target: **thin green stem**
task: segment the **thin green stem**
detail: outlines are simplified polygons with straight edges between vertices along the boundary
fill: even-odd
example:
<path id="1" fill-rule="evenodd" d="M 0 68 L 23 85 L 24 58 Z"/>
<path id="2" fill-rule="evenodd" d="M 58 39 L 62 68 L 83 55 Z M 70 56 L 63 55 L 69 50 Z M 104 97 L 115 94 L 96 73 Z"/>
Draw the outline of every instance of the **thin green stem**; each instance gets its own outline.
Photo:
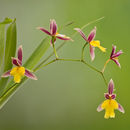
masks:
<path id="1" fill-rule="evenodd" d="M 90 68 L 99 73 L 101 73 L 101 71 L 92 66 L 85 61 L 83 60 L 81 60 L 81 62 L 88 66 Z"/>
<path id="2" fill-rule="evenodd" d="M 86 42 L 83 47 L 82 49 L 81 56 L 81 60 L 84 60 L 84 50 L 85 48 L 88 44 L 88 42 Z"/>
<path id="3" fill-rule="evenodd" d="M 55 48 L 55 44 L 53 43 L 52 42 L 53 48 L 53 49 L 56 59 L 58 59 L 58 56 Z"/>
<path id="4" fill-rule="evenodd" d="M 48 65 L 57 61 L 59 59 L 55 59 L 43 65 L 42 64 L 37 67 L 32 71 L 35 72 L 44 67 Z"/>
<path id="5" fill-rule="evenodd" d="M 54 44 L 56 37 L 54 36 L 52 36 L 52 43 L 53 49 L 56 59 L 58 59 L 58 57 L 55 46 L 55 42 Z"/>

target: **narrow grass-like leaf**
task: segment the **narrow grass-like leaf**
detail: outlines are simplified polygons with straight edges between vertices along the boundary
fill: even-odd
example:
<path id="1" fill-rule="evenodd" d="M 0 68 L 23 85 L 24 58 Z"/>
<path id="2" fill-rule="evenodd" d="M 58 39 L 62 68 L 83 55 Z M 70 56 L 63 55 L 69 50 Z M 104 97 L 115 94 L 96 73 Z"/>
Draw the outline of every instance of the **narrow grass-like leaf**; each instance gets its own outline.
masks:
<path id="1" fill-rule="evenodd" d="M 8 24 L 12 22 L 12 19 L 8 18 L 5 18 L 3 22 L 0 22 L 0 75 L 3 71 L 3 65 L 2 67 L 4 57 L 4 53 L 5 41 L 5 36 L 6 24 Z"/>
<path id="2" fill-rule="evenodd" d="M 9 26 L 7 29 L 6 38 L 5 55 L 4 53 L 4 67 L 3 69 L 5 73 L 6 71 L 11 69 L 12 67 L 11 57 L 14 57 L 15 56 L 16 48 L 16 42 L 17 44 L 16 39 L 17 41 L 16 34 L 16 24 L 15 19 Z M 1 95 L 4 88 L 8 80 L 8 78 L 1 78 L 0 83 L 0 95 Z M 6 22 L 7 24 L 7 21 Z"/>
<path id="3" fill-rule="evenodd" d="M 32 70 L 35 66 L 36 65 L 38 64 L 40 60 L 43 56 L 50 46 L 50 39 L 51 38 L 47 37 L 44 39 L 43 40 L 41 43 L 32 54 L 29 59 L 28 59 L 24 65 L 24 67 L 26 67 L 28 69 Z"/>
<path id="4" fill-rule="evenodd" d="M 0 24 L 0 73 L 2 71 L 2 67 L 4 55 L 4 51 L 5 39 L 5 24 Z"/>

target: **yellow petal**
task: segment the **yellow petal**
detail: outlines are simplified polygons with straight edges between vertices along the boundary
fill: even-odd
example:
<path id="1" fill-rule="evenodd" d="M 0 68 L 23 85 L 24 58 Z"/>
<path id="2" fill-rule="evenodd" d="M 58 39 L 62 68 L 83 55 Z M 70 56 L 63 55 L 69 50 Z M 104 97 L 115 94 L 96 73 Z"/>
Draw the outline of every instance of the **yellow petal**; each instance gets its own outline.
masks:
<path id="1" fill-rule="evenodd" d="M 98 47 L 102 52 L 106 52 L 106 48 L 102 47 L 103 46 L 98 46 Z"/>
<path id="2" fill-rule="evenodd" d="M 14 75 L 14 82 L 16 83 L 20 83 L 21 79 L 21 75 L 22 77 L 25 73 L 25 68 L 21 66 L 16 66 L 18 67 L 14 67 L 11 71 L 10 73 L 13 77 Z"/>
<path id="3" fill-rule="evenodd" d="M 21 76 L 19 75 L 15 75 L 14 78 L 14 82 L 16 83 L 20 83 L 21 79 Z"/>
<path id="4" fill-rule="evenodd" d="M 97 41 L 91 41 L 90 44 L 94 47 L 98 47 L 101 51 L 106 52 L 106 48 L 105 48 L 101 46 L 100 45 L 100 41 L 96 40 Z"/>

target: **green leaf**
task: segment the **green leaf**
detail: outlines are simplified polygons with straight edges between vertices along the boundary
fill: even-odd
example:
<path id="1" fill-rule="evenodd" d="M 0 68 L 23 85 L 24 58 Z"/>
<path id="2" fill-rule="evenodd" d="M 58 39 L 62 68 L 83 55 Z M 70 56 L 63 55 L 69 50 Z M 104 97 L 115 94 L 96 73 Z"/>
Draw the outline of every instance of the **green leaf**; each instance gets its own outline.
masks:
<path id="1" fill-rule="evenodd" d="M 26 67 L 28 69 L 32 70 L 35 66 L 36 65 L 37 65 L 40 60 L 43 56 L 50 46 L 50 37 L 47 37 L 44 39 L 43 40 L 41 43 L 32 54 L 29 59 L 28 59 L 24 65 L 24 67 Z"/>
<path id="2" fill-rule="evenodd" d="M 50 45 L 50 38 L 48 37 L 46 38 L 45 38 L 35 50 L 29 58 L 24 65 L 24 67 L 25 67 L 32 70 L 40 61 L 43 56 L 48 49 L 49 49 Z M 20 86 L 20 85 L 24 83 L 28 78 L 24 77 L 21 82 L 21 83 L 18 84 L 14 83 L 13 79 L 8 83 L 9 84 L 5 86 L 6 89 L 4 91 L 0 99 L 0 107 L 1 109 L 3 105 L 4 107 L 4 105 L 17 90 Z"/>
<path id="3" fill-rule="evenodd" d="M 12 19 L 8 18 L 5 18 L 3 22 L 0 22 L 0 73 L 1 71 L 0 75 L 3 71 L 2 72 L 3 69 L 3 65 L 2 67 L 4 55 L 5 39 L 5 36 L 6 24 L 8 24 L 12 22 Z"/>
<path id="4" fill-rule="evenodd" d="M 2 71 L 2 67 L 4 55 L 4 51 L 5 41 L 5 24 L 0 24 L 0 73 Z"/>
<path id="5" fill-rule="evenodd" d="M 5 72 L 11 69 L 12 68 L 12 64 L 11 57 L 14 57 L 15 56 L 16 48 L 16 43 L 17 45 L 16 39 L 17 41 L 16 34 L 16 24 L 15 19 L 9 26 L 7 29 L 6 36 L 6 44 L 5 48 L 4 61 L 4 69 L 3 67 L 4 72 Z M 4 88 L 8 80 L 8 78 L 1 78 L 0 83 L 0 95 L 1 95 Z M 6 19 L 6 22 L 3 23 L 8 23 Z"/>

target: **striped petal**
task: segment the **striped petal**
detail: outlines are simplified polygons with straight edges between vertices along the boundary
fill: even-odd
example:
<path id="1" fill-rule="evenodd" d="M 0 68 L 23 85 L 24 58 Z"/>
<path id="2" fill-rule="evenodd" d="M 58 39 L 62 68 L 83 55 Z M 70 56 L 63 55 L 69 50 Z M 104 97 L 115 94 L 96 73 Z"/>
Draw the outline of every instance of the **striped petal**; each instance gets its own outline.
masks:
<path id="1" fill-rule="evenodd" d="M 73 40 L 71 38 L 66 36 L 66 35 L 61 34 L 57 34 L 56 37 L 57 38 L 63 40 Z"/>
<path id="2" fill-rule="evenodd" d="M 96 34 L 96 27 L 94 27 L 94 28 L 90 33 L 88 37 L 88 42 L 90 42 L 95 38 Z"/>
<path id="3" fill-rule="evenodd" d="M 110 58 L 112 58 L 113 54 L 115 54 L 116 48 L 117 47 L 113 45 L 112 48 L 112 50 Z"/>
<path id="4" fill-rule="evenodd" d="M 54 35 L 52 36 L 56 35 L 57 29 L 57 25 L 55 20 L 53 19 L 54 20 L 50 20 L 50 31 L 51 35 Z"/>
<path id="5" fill-rule="evenodd" d="M 99 112 L 103 110 L 101 106 L 103 104 L 100 104 L 97 108 L 98 113 Z"/>
<path id="6" fill-rule="evenodd" d="M 42 27 L 38 27 L 36 28 L 42 31 L 48 35 L 51 35 L 51 33 L 47 31 L 47 30 Z"/>
<path id="7" fill-rule="evenodd" d="M 18 55 L 19 62 L 21 62 L 20 64 L 22 65 L 22 63 L 23 51 L 22 46 L 23 45 L 19 46 L 18 50 L 17 54 L 18 52 L 17 56 Z"/>
<path id="8" fill-rule="evenodd" d="M 10 70 L 6 72 L 0 77 L 7 77 L 12 76 L 10 74 L 11 70 Z"/>
<path id="9" fill-rule="evenodd" d="M 121 68 L 121 66 L 118 60 L 119 59 L 112 58 L 112 59 L 118 66 L 119 67 Z"/>
<path id="10" fill-rule="evenodd" d="M 17 66 L 21 66 L 21 61 L 19 61 L 19 59 L 12 57 L 12 64 Z"/>
<path id="11" fill-rule="evenodd" d="M 116 53 L 112 55 L 112 58 L 114 58 L 119 56 L 124 52 L 121 50 Z"/>
<path id="12" fill-rule="evenodd" d="M 123 113 L 125 113 L 125 111 L 121 104 L 118 103 L 118 110 Z"/>
<path id="13" fill-rule="evenodd" d="M 114 83 L 112 79 L 111 79 L 108 85 L 108 93 L 111 95 L 113 93 L 114 87 Z"/>
<path id="14" fill-rule="evenodd" d="M 24 73 L 25 76 L 34 80 L 37 80 L 37 78 L 34 74 L 29 71 L 30 70 L 25 69 L 25 75 Z"/>
<path id="15" fill-rule="evenodd" d="M 92 62 L 94 60 L 95 56 L 94 50 L 95 48 L 90 45 L 90 55 Z"/>
<path id="16" fill-rule="evenodd" d="M 80 34 L 86 42 L 88 42 L 87 38 L 84 33 L 83 33 L 81 29 L 77 28 L 73 29 L 75 30 L 80 33 Z"/>

